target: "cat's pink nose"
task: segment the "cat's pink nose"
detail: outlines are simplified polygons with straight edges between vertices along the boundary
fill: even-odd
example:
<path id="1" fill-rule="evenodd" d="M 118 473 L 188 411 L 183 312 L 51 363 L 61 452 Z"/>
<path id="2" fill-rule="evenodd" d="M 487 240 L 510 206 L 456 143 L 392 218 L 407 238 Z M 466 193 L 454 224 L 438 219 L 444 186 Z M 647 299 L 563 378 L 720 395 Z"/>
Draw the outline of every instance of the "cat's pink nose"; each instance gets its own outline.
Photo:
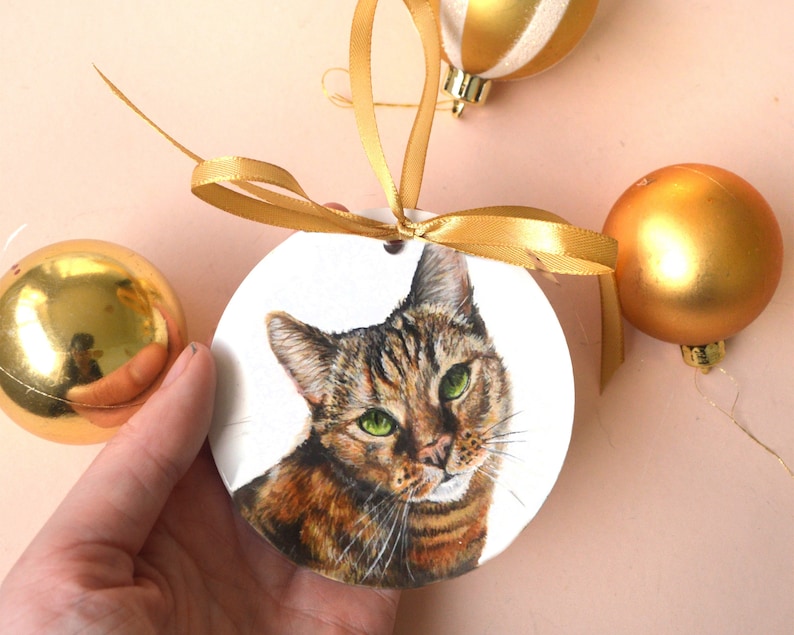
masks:
<path id="1" fill-rule="evenodd" d="M 443 467 L 446 463 L 449 453 L 449 449 L 452 443 L 452 435 L 448 433 L 444 433 L 432 442 L 419 450 L 417 457 L 420 462 L 427 465 L 432 465 L 438 467 Z"/>

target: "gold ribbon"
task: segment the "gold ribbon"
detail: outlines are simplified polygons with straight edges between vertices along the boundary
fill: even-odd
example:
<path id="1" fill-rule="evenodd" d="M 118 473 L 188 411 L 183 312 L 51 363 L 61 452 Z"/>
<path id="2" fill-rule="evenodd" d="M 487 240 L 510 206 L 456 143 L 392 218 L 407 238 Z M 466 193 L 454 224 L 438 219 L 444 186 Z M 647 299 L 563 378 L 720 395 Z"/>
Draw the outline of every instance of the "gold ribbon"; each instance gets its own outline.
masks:
<path id="1" fill-rule="evenodd" d="M 360 0 L 354 12 L 350 43 L 350 72 L 353 107 L 360 136 L 369 161 L 385 193 L 396 223 L 383 223 L 352 213 L 323 206 L 310 199 L 291 174 L 276 165 L 252 159 L 231 156 L 204 160 L 170 136 L 143 113 L 97 69 L 100 75 L 116 95 L 164 137 L 197 163 L 192 176 L 191 189 L 194 194 L 211 205 L 240 217 L 275 226 L 303 231 L 360 235 L 386 241 L 412 239 L 441 244 L 468 254 L 497 260 L 526 268 L 561 274 L 598 275 L 602 302 L 602 343 L 601 384 L 602 388 L 623 360 L 622 326 L 614 272 L 617 255 L 617 242 L 610 237 L 574 226 L 552 213 L 528 207 L 499 206 L 457 211 L 416 223 L 406 216 L 405 209 L 415 209 L 421 187 L 428 142 L 435 112 L 437 88 L 440 74 L 440 43 L 434 14 L 428 0 L 405 0 L 423 44 L 425 67 L 424 87 L 407 145 L 398 189 L 387 166 L 376 121 L 371 72 L 372 29 L 378 0 Z M 276 187 L 290 194 L 283 194 L 256 184 Z"/>

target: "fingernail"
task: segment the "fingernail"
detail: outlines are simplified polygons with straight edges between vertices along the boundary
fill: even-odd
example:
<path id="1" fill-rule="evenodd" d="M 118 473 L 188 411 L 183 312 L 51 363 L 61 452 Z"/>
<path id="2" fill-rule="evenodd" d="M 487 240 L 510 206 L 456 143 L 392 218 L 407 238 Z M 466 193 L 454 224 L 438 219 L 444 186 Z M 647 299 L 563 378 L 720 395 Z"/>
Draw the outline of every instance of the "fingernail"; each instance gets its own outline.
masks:
<path id="1" fill-rule="evenodd" d="M 190 361 L 197 351 L 197 347 L 195 343 L 191 342 L 182 352 L 171 367 L 162 383 L 161 387 L 164 388 L 173 383 L 184 371 L 187 367 Z"/>

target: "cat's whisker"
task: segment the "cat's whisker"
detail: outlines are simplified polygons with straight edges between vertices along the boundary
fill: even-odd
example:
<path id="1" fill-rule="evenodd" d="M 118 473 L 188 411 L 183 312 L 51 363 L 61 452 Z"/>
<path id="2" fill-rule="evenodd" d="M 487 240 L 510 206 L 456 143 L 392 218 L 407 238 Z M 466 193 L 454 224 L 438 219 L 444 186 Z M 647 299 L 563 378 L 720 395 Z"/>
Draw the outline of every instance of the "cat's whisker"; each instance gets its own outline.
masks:
<path id="1" fill-rule="evenodd" d="M 250 416 L 239 420 L 227 422 L 223 424 L 223 427 L 233 427 L 245 424 L 249 424 L 252 422 L 252 418 Z"/>
<path id="2" fill-rule="evenodd" d="M 398 546 L 402 543 L 402 538 L 405 533 L 407 514 L 409 508 L 409 504 L 404 504 L 403 506 L 402 513 L 396 514 L 395 518 L 394 527 L 398 529 L 397 534 L 393 542 L 391 551 L 387 560 L 382 569 L 381 581 L 386 574 L 393 559 Z M 388 538 L 387 536 L 387 542 L 391 535 L 391 531 Z"/>
<path id="3" fill-rule="evenodd" d="M 362 581 L 367 579 L 379 564 L 388 547 L 398 523 L 400 514 L 399 514 L 397 505 L 393 505 L 389 510 L 386 521 L 392 523 L 388 533 L 382 542 L 382 546 L 362 578 Z M 385 573 L 391 560 L 391 556 L 382 571 L 382 575 Z M 367 547 L 370 547 L 368 542 Z"/>
<path id="4" fill-rule="evenodd" d="M 410 504 L 406 504 L 403 516 L 402 539 L 402 543 L 401 547 L 402 553 L 402 558 L 405 565 L 406 571 L 411 580 L 415 582 L 415 578 L 410 566 L 410 560 L 408 557 L 408 543 L 410 535 L 408 529 L 408 516 L 410 509 Z M 412 487 L 409 495 L 412 496 L 416 490 L 416 487 Z"/>
<path id="5" fill-rule="evenodd" d="M 366 518 L 366 522 L 351 540 L 351 545 L 356 543 L 369 526 L 373 524 L 382 525 L 388 522 L 395 507 L 395 502 L 399 500 L 397 493 L 387 493 L 374 490 L 367 498 L 365 502 L 362 506 L 366 509 L 365 513 L 361 514 L 353 526 L 360 524 Z M 369 503 L 378 493 L 382 496 L 381 500 L 370 507 Z M 371 543 L 371 540 L 366 543 Z"/>
<path id="6" fill-rule="evenodd" d="M 346 547 L 336 560 L 336 564 L 339 565 L 350 550 L 359 540 L 366 530 L 374 523 L 381 524 L 380 513 L 383 507 L 387 506 L 391 501 L 391 497 L 386 497 L 382 500 L 372 507 L 368 507 L 368 504 L 377 493 L 377 490 L 373 490 L 364 502 L 362 506 L 368 511 L 360 516 L 353 524 L 351 528 L 361 524 L 366 519 L 367 522 L 363 524 L 357 533 L 351 538 Z M 354 489 L 351 485 L 350 489 Z"/>
<path id="7" fill-rule="evenodd" d="M 252 436 L 252 431 L 250 427 L 252 421 L 251 417 L 247 417 L 240 420 L 232 421 L 224 423 L 222 427 L 226 430 L 225 434 L 228 434 L 230 438 L 242 443 L 248 437 Z"/>
<path id="8" fill-rule="evenodd" d="M 381 507 L 385 506 L 389 501 L 388 497 L 386 497 L 372 506 L 370 506 L 370 501 L 378 494 L 377 490 L 373 490 L 367 498 L 362 502 L 361 507 L 365 509 L 366 513 L 360 515 L 356 522 L 355 521 L 354 526 L 360 523 L 363 519 L 368 518 L 370 523 L 374 520 L 373 515 L 377 516 Z M 347 487 L 347 490 L 356 490 L 355 484 Z"/>
<path id="9" fill-rule="evenodd" d="M 482 444 L 487 444 L 494 445 L 492 444 L 503 445 L 519 443 L 527 443 L 530 441 L 527 439 L 495 439 L 484 439 Z"/>
<path id="10" fill-rule="evenodd" d="M 359 546 L 361 546 L 361 550 L 354 564 L 355 568 L 358 570 L 361 564 L 362 560 L 364 560 L 370 550 L 370 546 L 377 542 L 379 535 L 377 531 Z M 379 527 L 385 525 L 386 519 L 379 518 L 377 522 Z M 362 582 L 369 574 L 369 570 L 362 579 Z M 355 543 L 360 534 L 359 534 L 351 544 Z"/>
<path id="11" fill-rule="evenodd" d="M 488 436 L 491 431 L 498 428 L 502 426 L 506 426 L 510 421 L 512 419 L 522 413 L 524 411 L 516 411 L 509 415 L 494 423 L 482 432 L 482 436 Z"/>
<path id="12" fill-rule="evenodd" d="M 375 506 L 378 525 L 383 527 L 390 526 L 389 532 L 382 540 L 382 546 L 360 581 L 364 581 L 374 572 L 391 542 L 392 548 L 386 562 L 381 568 L 381 581 L 387 573 L 397 549 L 401 542 L 405 543 L 405 539 L 407 535 L 407 520 L 410 509 L 410 503 L 406 503 L 400 500 L 399 493 L 391 493 Z M 379 540 L 376 534 L 362 546 L 362 551 L 356 563 L 356 568 L 370 550 L 370 546 Z M 416 488 L 410 488 L 408 496 L 409 500 Z M 384 507 L 386 507 L 385 514 L 381 515 Z M 403 556 L 405 552 L 405 546 L 403 546 Z"/>
<path id="13" fill-rule="evenodd" d="M 363 520 L 367 521 L 351 539 L 350 543 L 343 553 L 342 556 L 355 544 L 373 523 L 379 525 L 383 522 L 381 512 L 385 506 L 388 512 L 388 508 L 387 505 L 389 501 L 388 499 L 380 502 L 365 513 L 360 515 L 353 526 L 359 525 Z"/>
<path id="14" fill-rule="evenodd" d="M 523 429 L 521 430 L 515 430 L 502 433 L 493 434 L 489 435 L 483 435 L 484 439 L 490 440 L 508 437 L 513 435 L 526 434 L 528 430 Z"/>
<path id="15" fill-rule="evenodd" d="M 514 490 L 506 485 L 498 476 L 498 474 L 493 474 L 487 470 L 485 464 L 478 469 L 481 473 L 492 481 L 496 485 L 500 486 L 513 496 L 516 500 L 521 506 L 526 508 L 526 505 L 522 499 L 518 496 Z"/>
<path id="16" fill-rule="evenodd" d="M 498 456 L 507 458 L 521 464 L 525 464 L 525 460 L 522 458 L 516 455 L 506 451 L 488 447 L 483 447 L 487 452 L 493 455 L 498 455 Z"/>
<path id="17" fill-rule="evenodd" d="M 362 508 L 367 508 L 371 500 L 375 497 L 378 492 L 377 488 L 372 490 L 362 504 Z M 352 491 L 358 488 L 354 485 L 350 485 L 345 491 Z"/>

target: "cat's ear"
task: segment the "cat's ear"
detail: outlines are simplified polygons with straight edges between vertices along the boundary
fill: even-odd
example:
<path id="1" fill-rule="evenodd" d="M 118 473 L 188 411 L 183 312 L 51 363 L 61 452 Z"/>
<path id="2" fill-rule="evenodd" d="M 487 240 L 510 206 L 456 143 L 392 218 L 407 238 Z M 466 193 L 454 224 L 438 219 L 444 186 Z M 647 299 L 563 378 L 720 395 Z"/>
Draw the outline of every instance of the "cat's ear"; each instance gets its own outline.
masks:
<path id="1" fill-rule="evenodd" d="M 320 404 L 327 391 L 328 377 L 336 350 L 335 342 L 321 330 L 306 324 L 283 312 L 271 312 L 266 318 L 267 331 L 271 348 L 277 359 L 293 380 L 303 397 L 311 404 Z"/>
<path id="2" fill-rule="evenodd" d="M 421 304 L 446 305 L 467 316 L 471 316 L 473 311 L 473 291 L 469 278 L 465 255 L 457 251 L 437 245 L 430 244 L 425 246 L 414 275 L 409 295 L 406 301 L 406 306 L 417 306 Z"/>

